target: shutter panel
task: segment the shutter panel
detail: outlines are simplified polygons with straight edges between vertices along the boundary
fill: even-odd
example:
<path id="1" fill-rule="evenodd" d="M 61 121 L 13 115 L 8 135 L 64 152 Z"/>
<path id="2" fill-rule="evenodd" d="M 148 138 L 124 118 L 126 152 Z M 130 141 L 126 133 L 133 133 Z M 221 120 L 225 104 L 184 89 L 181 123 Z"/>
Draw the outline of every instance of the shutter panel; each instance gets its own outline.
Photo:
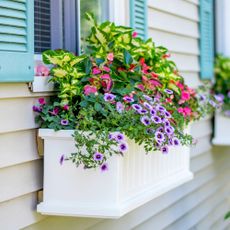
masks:
<path id="1" fill-rule="evenodd" d="M 213 69 L 214 67 L 214 37 L 213 8 L 213 0 L 200 0 L 200 59 L 201 75 L 201 79 L 212 79 L 214 75 Z"/>
<path id="2" fill-rule="evenodd" d="M 135 30 L 138 34 L 138 36 L 144 39 L 148 38 L 147 37 L 147 1 L 145 0 L 130 0 L 130 23 L 131 27 L 135 29 Z"/>
<path id="3" fill-rule="evenodd" d="M 33 57 L 34 51 L 34 34 L 33 30 L 34 18 L 34 0 L 0 0 L 0 82 L 28 82 L 33 80 L 34 70 L 33 65 L 34 61 Z"/>

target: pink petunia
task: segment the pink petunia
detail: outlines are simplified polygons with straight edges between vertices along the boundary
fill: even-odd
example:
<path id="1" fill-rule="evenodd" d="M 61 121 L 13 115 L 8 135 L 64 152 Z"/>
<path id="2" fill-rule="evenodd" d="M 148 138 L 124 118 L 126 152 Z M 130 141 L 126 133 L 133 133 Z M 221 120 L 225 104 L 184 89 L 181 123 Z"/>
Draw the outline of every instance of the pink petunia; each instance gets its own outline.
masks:
<path id="1" fill-rule="evenodd" d="M 45 98 L 39 98 L 38 101 L 40 105 L 45 105 L 46 103 Z"/>
<path id="2" fill-rule="evenodd" d="M 181 100 L 186 101 L 190 99 L 190 95 L 189 92 L 185 91 L 183 91 L 181 95 Z"/>
<path id="3" fill-rule="evenodd" d="M 113 53 L 109 53 L 107 56 L 107 58 L 109 61 L 113 61 L 114 57 L 114 54 Z"/>
<path id="4" fill-rule="evenodd" d="M 132 34 L 132 37 L 135 38 L 139 35 L 138 34 L 135 30 Z"/>
<path id="5" fill-rule="evenodd" d="M 38 76 L 49 76 L 49 68 L 44 65 L 39 65 L 35 67 L 35 75 Z"/>
<path id="6" fill-rule="evenodd" d="M 95 94 L 97 92 L 97 88 L 95 86 L 85 85 L 84 88 L 84 94 L 87 95 L 91 94 L 91 93 Z"/>
<path id="7" fill-rule="evenodd" d="M 139 89 L 142 91 L 144 91 L 145 88 L 143 84 L 138 84 L 137 87 Z"/>

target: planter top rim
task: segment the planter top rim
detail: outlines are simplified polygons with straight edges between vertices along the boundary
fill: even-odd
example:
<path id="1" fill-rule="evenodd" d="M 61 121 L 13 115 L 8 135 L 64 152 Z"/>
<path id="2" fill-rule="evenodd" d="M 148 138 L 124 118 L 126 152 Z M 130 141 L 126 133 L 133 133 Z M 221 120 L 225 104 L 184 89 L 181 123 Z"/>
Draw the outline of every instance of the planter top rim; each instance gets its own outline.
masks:
<path id="1" fill-rule="evenodd" d="M 59 138 L 71 138 L 69 137 L 73 138 L 73 135 L 75 130 L 62 130 L 56 131 L 53 129 L 44 128 L 40 128 L 38 132 L 38 136 L 42 137 L 43 138 L 50 137 L 57 138 L 61 137 Z"/>

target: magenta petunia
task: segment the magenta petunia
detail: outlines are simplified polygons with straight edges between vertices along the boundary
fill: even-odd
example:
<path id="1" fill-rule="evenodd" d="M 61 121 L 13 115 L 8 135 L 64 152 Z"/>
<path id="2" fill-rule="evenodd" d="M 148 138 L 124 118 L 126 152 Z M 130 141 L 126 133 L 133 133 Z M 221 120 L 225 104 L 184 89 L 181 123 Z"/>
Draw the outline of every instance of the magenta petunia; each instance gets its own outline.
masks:
<path id="1" fill-rule="evenodd" d="M 45 105 L 46 103 L 45 98 L 39 98 L 38 101 L 40 105 Z"/>

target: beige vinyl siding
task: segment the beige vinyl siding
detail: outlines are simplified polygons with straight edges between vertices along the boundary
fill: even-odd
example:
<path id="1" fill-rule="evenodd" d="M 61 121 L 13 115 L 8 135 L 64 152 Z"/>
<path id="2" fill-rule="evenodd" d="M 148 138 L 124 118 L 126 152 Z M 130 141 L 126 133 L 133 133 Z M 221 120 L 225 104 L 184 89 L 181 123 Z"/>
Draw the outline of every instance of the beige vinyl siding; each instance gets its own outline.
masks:
<path id="1" fill-rule="evenodd" d="M 1 228 L 5 230 L 15 230 L 19 229 L 34 230 L 87 230 L 127 230 L 131 229 L 142 230 L 158 230 L 162 229 L 173 230 L 185 230 L 189 229 L 196 230 L 222 230 L 230 228 L 230 221 L 223 221 L 223 216 L 230 207 L 230 186 L 229 182 L 230 174 L 230 147 L 212 147 L 211 142 L 212 130 L 211 117 L 193 124 L 192 133 L 199 143 L 191 148 L 191 167 L 194 174 L 193 180 L 153 200 L 122 217 L 114 220 L 108 219 L 62 217 L 49 217 L 40 215 L 36 213 L 37 196 L 36 191 L 42 188 L 42 160 L 38 157 L 36 147 L 34 115 L 30 109 L 41 94 L 32 94 L 28 89 L 27 84 L 0 84 L 0 189 L 0 210 L 0 218 Z M 180 72 L 186 79 L 187 83 L 195 87 L 200 83 L 199 76 L 199 24 L 198 0 L 148 0 L 148 15 L 149 29 L 148 33 L 158 45 L 163 45 L 168 47 L 173 59 L 177 62 Z"/>

